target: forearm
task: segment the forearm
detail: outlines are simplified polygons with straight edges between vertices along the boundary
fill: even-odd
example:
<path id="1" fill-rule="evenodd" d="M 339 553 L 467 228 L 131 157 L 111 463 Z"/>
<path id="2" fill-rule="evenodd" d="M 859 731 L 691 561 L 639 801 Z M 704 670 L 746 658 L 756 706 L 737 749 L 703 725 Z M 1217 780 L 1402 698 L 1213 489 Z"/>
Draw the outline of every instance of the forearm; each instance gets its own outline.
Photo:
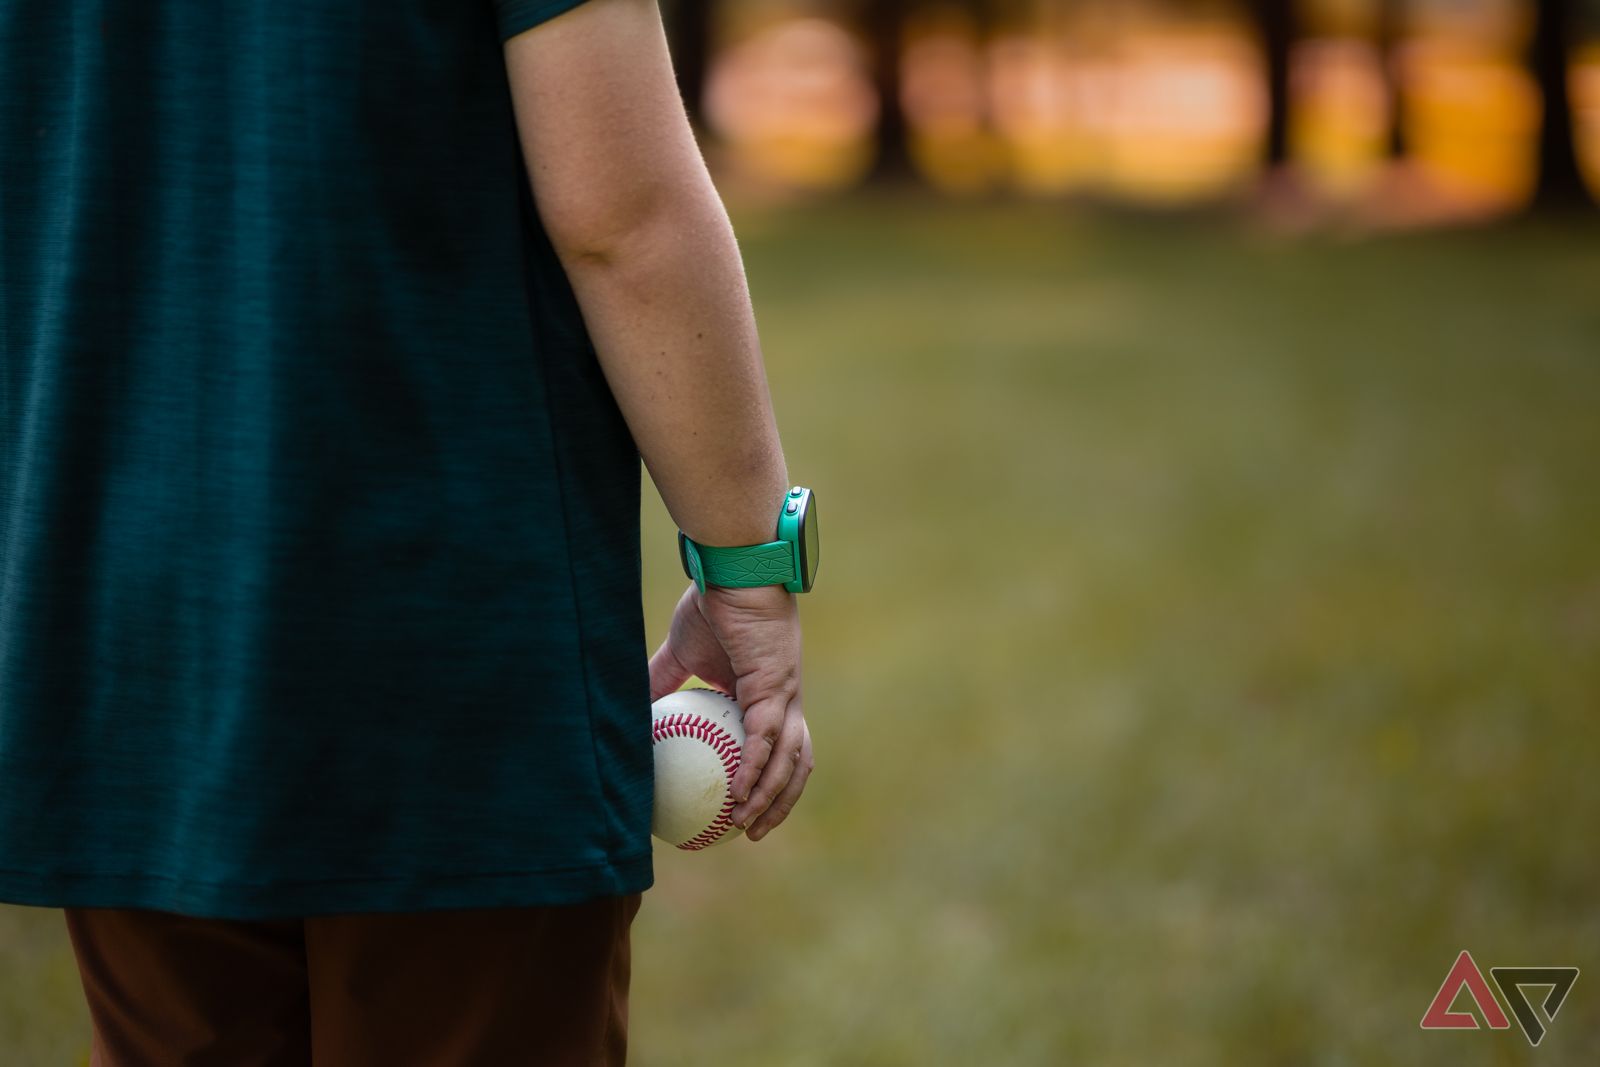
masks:
<path id="1" fill-rule="evenodd" d="M 506 43 L 508 77 L 533 193 L 546 231 L 569 276 L 603 371 L 663 501 L 681 530 L 703 544 L 738 545 L 772 541 L 787 481 L 743 271 L 730 223 L 698 150 L 675 86 L 658 10 L 653 0 L 594 0 Z"/>
<path id="2" fill-rule="evenodd" d="M 677 525 L 696 541 L 723 546 L 771 541 L 788 480 L 765 375 L 750 298 L 732 228 L 708 178 L 680 188 L 629 229 L 606 242 L 560 252 L 604 373 L 662 499 Z"/>

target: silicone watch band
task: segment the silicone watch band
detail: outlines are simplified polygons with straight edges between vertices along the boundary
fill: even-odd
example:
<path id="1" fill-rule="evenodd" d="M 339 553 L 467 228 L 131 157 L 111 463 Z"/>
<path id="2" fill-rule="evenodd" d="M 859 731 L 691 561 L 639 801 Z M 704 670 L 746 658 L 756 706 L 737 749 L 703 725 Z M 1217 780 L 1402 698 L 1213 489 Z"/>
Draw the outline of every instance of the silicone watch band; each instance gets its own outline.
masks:
<path id="1" fill-rule="evenodd" d="M 704 593 L 707 584 L 728 587 L 751 587 L 793 582 L 797 576 L 797 564 L 794 544 L 781 540 L 753 546 L 704 546 L 684 537 L 683 548 L 689 572 L 700 592 Z"/>

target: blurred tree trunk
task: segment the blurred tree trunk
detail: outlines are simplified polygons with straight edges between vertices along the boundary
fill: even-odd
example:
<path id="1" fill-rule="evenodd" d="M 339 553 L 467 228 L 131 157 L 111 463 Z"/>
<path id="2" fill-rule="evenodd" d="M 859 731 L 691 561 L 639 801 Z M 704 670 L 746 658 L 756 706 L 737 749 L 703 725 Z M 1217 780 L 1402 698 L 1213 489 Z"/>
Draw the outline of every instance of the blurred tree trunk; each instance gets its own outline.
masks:
<path id="1" fill-rule="evenodd" d="M 1531 208 L 1539 211 L 1571 209 L 1592 204 L 1582 177 L 1577 158 L 1569 84 L 1570 39 L 1573 26 L 1574 4 L 1569 0 L 1537 0 L 1536 28 L 1532 45 L 1531 63 L 1543 98 L 1543 111 L 1538 148 L 1539 173 Z"/>
<path id="2" fill-rule="evenodd" d="M 718 4 L 713 0 L 675 0 L 666 6 L 663 15 L 676 78 L 690 120 L 697 131 L 704 130 L 704 101 Z"/>
<path id="3" fill-rule="evenodd" d="M 1290 161 L 1289 131 L 1291 106 L 1290 77 L 1290 61 L 1296 26 L 1294 0 L 1250 0 L 1249 8 L 1256 27 L 1265 60 L 1268 113 L 1266 135 L 1263 151 L 1263 162 L 1270 168 L 1276 168 Z"/>
<path id="4" fill-rule="evenodd" d="M 1381 61 L 1385 74 L 1390 110 L 1387 156 L 1391 162 L 1403 160 L 1409 152 L 1406 119 L 1404 71 L 1401 58 L 1406 39 L 1408 5 L 1406 0 L 1379 0 L 1377 42 Z"/>
<path id="5" fill-rule="evenodd" d="M 904 27 L 912 6 L 912 0 L 862 0 L 862 25 L 869 45 L 875 87 L 879 98 L 880 112 L 876 135 L 877 157 L 869 176 L 870 182 L 899 183 L 913 179 L 914 173 L 910 155 L 908 122 L 902 105 L 900 87 Z"/>

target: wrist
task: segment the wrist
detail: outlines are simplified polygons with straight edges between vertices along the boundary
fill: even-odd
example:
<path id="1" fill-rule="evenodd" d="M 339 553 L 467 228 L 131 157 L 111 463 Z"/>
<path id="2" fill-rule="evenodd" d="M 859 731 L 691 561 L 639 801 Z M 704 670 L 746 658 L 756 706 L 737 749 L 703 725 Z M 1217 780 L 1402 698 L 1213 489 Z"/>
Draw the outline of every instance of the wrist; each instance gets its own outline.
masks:
<path id="1" fill-rule="evenodd" d="M 743 587 L 708 585 L 702 593 L 696 588 L 696 594 L 702 601 L 742 608 L 768 608 L 796 598 L 782 583 L 759 586 Z"/>
<path id="2" fill-rule="evenodd" d="M 781 585 L 792 594 L 811 590 L 817 566 L 817 530 L 812 490 L 801 486 L 795 486 L 786 491 L 777 512 L 774 535 L 762 541 L 740 545 L 701 544 L 680 529 L 678 535 L 680 559 L 686 575 L 692 579 L 701 593 L 712 587 L 734 587 L 745 588 Z"/>

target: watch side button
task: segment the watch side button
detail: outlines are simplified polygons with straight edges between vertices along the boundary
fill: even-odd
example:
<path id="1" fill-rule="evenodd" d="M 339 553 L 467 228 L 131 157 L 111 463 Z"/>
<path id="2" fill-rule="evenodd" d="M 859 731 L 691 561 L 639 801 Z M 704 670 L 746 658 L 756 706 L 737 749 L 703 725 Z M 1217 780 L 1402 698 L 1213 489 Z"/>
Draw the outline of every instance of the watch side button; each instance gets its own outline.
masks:
<path id="1" fill-rule="evenodd" d="M 803 490 L 800 486 L 796 486 L 790 489 L 788 496 L 793 497 L 799 497 L 803 495 Z"/>
<path id="2" fill-rule="evenodd" d="M 798 509 L 798 504 L 794 501 L 790 501 L 785 506 L 785 513 L 791 515 L 797 513 Z"/>

